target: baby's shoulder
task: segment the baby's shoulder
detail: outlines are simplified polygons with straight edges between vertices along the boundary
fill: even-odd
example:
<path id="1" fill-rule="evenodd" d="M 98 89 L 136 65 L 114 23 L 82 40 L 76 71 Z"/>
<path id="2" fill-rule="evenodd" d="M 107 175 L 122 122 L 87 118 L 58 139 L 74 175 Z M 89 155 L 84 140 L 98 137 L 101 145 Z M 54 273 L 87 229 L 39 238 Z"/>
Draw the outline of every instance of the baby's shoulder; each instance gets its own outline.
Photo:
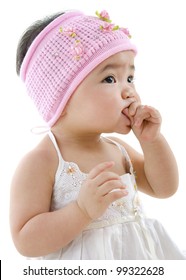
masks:
<path id="1" fill-rule="evenodd" d="M 41 142 L 34 148 L 26 154 L 23 157 L 20 161 L 16 170 L 16 173 L 25 175 L 29 178 L 29 173 L 32 177 L 38 175 L 42 177 L 46 176 L 46 177 L 50 176 L 53 177 L 53 174 L 57 164 L 57 160 L 55 156 L 55 154 L 51 147 L 49 142 L 48 144 L 45 139 Z"/>

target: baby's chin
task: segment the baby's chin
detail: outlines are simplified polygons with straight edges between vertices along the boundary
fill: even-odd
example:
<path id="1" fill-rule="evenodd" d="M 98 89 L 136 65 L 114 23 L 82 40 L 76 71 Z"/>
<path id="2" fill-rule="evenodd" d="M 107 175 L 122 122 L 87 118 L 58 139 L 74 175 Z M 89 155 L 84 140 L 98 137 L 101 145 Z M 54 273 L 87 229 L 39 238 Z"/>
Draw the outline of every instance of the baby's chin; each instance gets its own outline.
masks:
<path id="1" fill-rule="evenodd" d="M 113 132 L 126 135 L 131 131 L 132 127 L 131 129 L 131 124 L 127 125 L 124 126 L 124 127 L 116 129 L 117 130 Z"/>

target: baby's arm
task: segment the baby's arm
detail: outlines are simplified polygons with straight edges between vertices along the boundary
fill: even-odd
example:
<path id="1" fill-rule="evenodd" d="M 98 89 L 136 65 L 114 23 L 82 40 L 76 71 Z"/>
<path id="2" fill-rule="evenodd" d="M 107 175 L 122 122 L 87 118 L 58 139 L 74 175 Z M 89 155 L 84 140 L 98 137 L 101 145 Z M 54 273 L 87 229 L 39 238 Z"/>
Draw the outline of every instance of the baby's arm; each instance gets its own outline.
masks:
<path id="1" fill-rule="evenodd" d="M 93 218 L 100 216 L 113 201 L 127 194 L 121 190 L 125 188 L 122 184 L 118 175 L 106 170 L 113 166 L 113 162 L 100 164 L 91 171 L 86 182 L 83 185 L 77 202 L 75 201 L 63 208 L 54 212 L 50 212 L 50 207 L 52 192 L 53 181 L 50 162 L 51 158 L 47 158 L 46 154 L 42 152 L 33 152 L 26 157 L 19 166 L 16 172 L 12 184 L 10 217 L 11 229 L 14 242 L 18 251 L 25 256 L 34 257 L 45 255 L 59 250 L 70 242 L 90 223 Z M 114 189 L 119 189 L 119 192 L 108 193 Z M 107 188 L 107 193 L 105 192 Z"/>
<path id="2" fill-rule="evenodd" d="M 55 251 L 62 247 L 75 237 L 90 221 L 84 214 L 75 202 L 70 204 L 66 207 L 57 211 L 50 212 L 50 205 L 51 201 L 53 180 L 51 174 L 49 160 L 45 154 L 41 152 L 32 152 L 23 159 L 16 172 L 12 182 L 10 215 L 10 221 L 12 234 L 15 245 L 19 252 L 25 256 L 34 257 L 44 255 Z"/>

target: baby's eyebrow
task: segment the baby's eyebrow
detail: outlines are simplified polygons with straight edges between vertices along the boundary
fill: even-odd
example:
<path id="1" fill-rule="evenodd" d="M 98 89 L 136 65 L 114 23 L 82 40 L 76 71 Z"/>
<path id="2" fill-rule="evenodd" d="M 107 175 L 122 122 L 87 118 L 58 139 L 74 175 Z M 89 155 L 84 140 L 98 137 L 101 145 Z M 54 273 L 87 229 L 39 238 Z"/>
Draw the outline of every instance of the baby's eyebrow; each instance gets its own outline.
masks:
<path id="1" fill-rule="evenodd" d="M 118 63 L 113 63 L 109 64 L 104 67 L 100 70 L 100 72 L 104 72 L 109 70 L 112 69 L 125 68 L 126 66 L 122 64 Z M 132 63 L 132 65 L 129 65 L 130 70 L 131 70 L 135 71 L 135 67 Z"/>

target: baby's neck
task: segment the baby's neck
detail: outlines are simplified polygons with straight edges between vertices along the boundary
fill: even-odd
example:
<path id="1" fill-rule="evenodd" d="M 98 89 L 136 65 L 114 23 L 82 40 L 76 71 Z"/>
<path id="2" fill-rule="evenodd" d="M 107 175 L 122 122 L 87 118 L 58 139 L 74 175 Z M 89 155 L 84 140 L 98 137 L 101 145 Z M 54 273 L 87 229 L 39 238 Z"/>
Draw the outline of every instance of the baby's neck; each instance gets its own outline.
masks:
<path id="1" fill-rule="evenodd" d="M 94 148 L 95 146 L 100 144 L 101 140 L 101 134 L 97 133 L 89 133 L 73 132 L 67 131 L 69 132 L 65 132 L 61 130 L 56 129 L 52 129 L 52 131 L 58 143 L 59 146 L 60 144 L 64 146 L 66 144 L 69 146 L 86 147 L 90 149 Z"/>

